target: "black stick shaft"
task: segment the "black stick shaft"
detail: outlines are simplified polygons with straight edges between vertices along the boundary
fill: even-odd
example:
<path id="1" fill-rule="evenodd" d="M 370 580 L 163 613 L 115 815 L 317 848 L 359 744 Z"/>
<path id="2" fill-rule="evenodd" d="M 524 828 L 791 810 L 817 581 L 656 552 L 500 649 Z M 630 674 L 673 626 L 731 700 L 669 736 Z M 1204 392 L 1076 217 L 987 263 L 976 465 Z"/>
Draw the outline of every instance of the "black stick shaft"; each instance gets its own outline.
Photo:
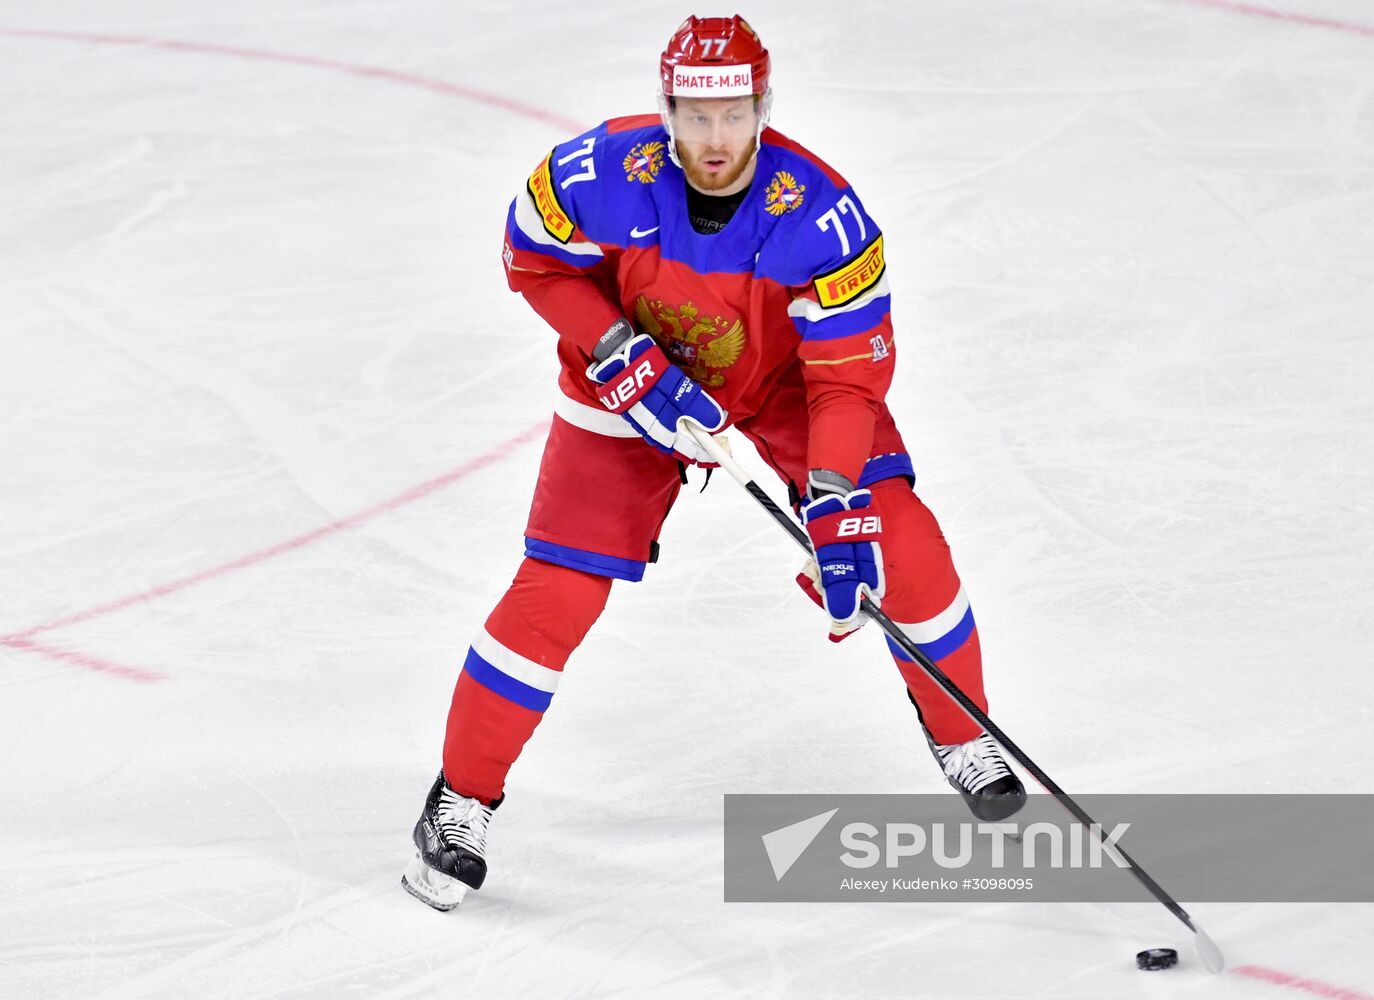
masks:
<path id="1" fill-rule="evenodd" d="M 1085 827 L 1101 829 L 1090 816 L 1013 741 L 878 607 L 865 598 L 860 609 L 880 626 L 895 643 L 976 722 L 987 732 Z M 809 555 L 812 551 L 808 535 L 792 516 L 781 509 L 754 480 L 741 480 L 747 491 L 792 537 Z M 1193 932 L 1197 931 L 1188 913 L 1118 845 L 1112 844 L 1108 850 L 1115 851 L 1126 862 L 1129 870 L 1154 897 Z"/>

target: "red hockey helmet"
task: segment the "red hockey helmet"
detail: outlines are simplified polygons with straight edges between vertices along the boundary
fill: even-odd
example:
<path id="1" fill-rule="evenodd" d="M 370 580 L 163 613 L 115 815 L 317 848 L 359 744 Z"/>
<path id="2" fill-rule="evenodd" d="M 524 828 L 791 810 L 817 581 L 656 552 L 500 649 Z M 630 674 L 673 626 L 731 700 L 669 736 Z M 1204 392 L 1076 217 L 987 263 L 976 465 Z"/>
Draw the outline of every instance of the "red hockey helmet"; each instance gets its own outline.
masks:
<path id="1" fill-rule="evenodd" d="M 674 33 L 661 57 L 661 90 L 664 97 L 692 97 L 703 98 L 752 96 L 761 97 L 767 93 L 770 68 L 769 55 L 756 32 L 738 14 L 731 17 L 688 18 Z"/>

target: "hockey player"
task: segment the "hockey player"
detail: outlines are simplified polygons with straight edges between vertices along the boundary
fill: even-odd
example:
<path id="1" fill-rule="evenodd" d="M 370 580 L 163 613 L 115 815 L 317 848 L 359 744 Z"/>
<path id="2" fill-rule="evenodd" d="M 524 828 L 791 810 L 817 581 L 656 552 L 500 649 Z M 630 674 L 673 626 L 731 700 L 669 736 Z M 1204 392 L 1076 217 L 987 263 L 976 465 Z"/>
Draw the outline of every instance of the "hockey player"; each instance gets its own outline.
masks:
<path id="1" fill-rule="evenodd" d="M 830 638 L 839 641 L 864 623 L 858 604 L 865 595 L 881 605 L 961 689 L 986 710 L 977 629 L 937 521 L 913 492 L 913 466 L 885 402 L 896 355 L 881 232 L 845 179 L 817 157 L 767 126 L 771 104 L 768 53 L 746 21 L 735 18 L 688 18 L 662 53 L 659 114 L 613 119 L 558 146 L 542 159 L 509 209 L 503 256 L 509 283 L 557 333 L 561 388 L 528 519 L 524 562 L 467 653 L 448 718 L 442 765 L 413 834 L 417 852 L 403 879 L 408 890 L 436 908 L 449 909 L 484 881 L 487 824 L 502 800 L 506 775 L 549 706 L 567 660 L 602 611 L 613 580 L 637 581 L 659 554 L 656 539 L 691 464 L 710 464 L 683 421 L 717 432 L 731 426 L 750 440 L 788 488 L 818 557 L 798 581 L 830 615 Z M 948 780 L 982 819 L 1004 819 L 1024 803 L 1024 790 L 990 739 L 895 646 L 889 644 L 925 735 Z"/>

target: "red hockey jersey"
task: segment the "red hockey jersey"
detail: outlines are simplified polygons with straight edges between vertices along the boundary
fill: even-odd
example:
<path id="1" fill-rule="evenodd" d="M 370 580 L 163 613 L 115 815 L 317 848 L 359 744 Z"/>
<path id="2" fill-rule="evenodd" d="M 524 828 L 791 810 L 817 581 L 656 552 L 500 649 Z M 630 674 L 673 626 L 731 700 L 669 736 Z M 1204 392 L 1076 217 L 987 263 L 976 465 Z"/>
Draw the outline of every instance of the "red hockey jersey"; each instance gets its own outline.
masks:
<path id="1" fill-rule="evenodd" d="M 810 152 L 771 129 L 763 133 L 753 182 L 729 224 L 717 234 L 698 234 L 689 223 L 684 175 L 667 154 L 669 138 L 656 115 L 614 119 L 556 147 L 541 161 L 509 209 L 503 255 L 511 289 L 521 292 L 560 336 L 561 389 L 574 400 L 600 406 L 585 373 L 594 344 L 618 317 L 627 317 L 725 408 L 730 423 L 754 414 L 780 375 L 798 360 L 802 363 L 809 411 L 808 467 L 835 470 L 856 483 L 872 445 L 875 420 L 892 379 L 895 354 L 881 233 L 845 180 Z"/>

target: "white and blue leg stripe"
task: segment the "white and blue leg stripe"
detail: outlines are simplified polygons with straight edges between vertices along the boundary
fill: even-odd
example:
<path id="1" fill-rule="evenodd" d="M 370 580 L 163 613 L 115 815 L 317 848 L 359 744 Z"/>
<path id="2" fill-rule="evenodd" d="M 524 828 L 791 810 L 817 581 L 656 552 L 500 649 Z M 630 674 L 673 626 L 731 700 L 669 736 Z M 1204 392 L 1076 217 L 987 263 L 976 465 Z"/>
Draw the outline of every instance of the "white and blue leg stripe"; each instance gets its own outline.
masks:
<path id="1" fill-rule="evenodd" d="M 962 586 L 951 604 L 936 616 L 923 622 L 911 623 L 896 622 L 901 629 L 930 660 L 937 661 L 953 653 L 963 646 L 976 626 L 970 604 Z M 887 642 L 894 656 L 906 662 L 913 662 L 912 658 L 888 637 Z"/>
<path id="2" fill-rule="evenodd" d="M 492 692 L 527 709 L 542 712 L 548 709 L 562 672 L 534 662 L 510 650 L 493 638 L 484 629 L 470 648 L 463 670 L 475 681 Z"/>

